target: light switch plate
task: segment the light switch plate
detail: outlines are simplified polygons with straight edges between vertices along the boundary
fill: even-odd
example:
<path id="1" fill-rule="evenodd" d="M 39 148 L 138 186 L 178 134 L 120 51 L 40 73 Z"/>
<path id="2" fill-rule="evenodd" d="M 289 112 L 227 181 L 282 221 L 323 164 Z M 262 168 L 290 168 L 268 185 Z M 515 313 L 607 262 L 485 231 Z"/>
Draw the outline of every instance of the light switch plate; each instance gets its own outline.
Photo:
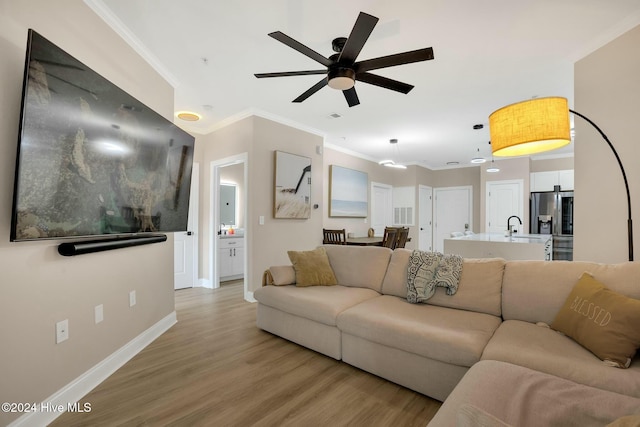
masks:
<path id="1" fill-rule="evenodd" d="M 68 331 L 69 326 L 68 319 L 66 319 L 56 323 L 56 343 L 58 344 L 62 342 L 67 340 L 69 337 L 69 329 Z"/>
<path id="2" fill-rule="evenodd" d="M 129 306 L 132 307 L 135 305 L 136 305 L 136 291 L 134 290 L 129 292 Z"/>
<path id="3" fill-rule="evenodd" d="M 97 324 L 103 321 L 104 320 L 103 311 L 103 304 L 102 304 L 95 306 L 94 313 L 95 320 L 95 324 Z"/>

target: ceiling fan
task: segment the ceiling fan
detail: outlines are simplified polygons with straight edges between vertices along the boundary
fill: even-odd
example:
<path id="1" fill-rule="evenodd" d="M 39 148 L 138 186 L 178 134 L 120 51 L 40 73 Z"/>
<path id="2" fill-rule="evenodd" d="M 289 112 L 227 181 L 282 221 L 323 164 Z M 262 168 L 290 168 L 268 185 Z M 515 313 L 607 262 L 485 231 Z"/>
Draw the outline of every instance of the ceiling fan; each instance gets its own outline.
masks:
<path id="1" fill-rule="evenodd" d="M 292 101 L 298 103 L 303 101 L 327 85 L 332 88 L 342 91 L 350 108 L 360 103 L 354 85 L 356 80 L 406 94 L 413 89 L 413 85 L 408 84 L 374 74 L 368 71 L 389 67 L 434 59 L 432 47 L 355 62 L 356 59 L 377 23 L 379 19 L 361 11 L 348 38 L 340 37 L 333 40 L 332 47 L 336 53 L 327 58 L 279 31 L 273 32 L 268 35 L 323 65 L 326 69 L 316 70 L 264 73 L 254 74 L 258 78 L 327 74 L 324 78 Z"/>

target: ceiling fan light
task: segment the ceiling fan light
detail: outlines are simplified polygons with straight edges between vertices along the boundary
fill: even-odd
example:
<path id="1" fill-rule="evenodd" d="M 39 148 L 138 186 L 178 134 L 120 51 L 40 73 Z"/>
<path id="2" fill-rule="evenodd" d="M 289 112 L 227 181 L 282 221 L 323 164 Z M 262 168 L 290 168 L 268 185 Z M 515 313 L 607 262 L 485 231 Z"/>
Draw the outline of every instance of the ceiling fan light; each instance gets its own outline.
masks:
<path id="1" fill-rule="evenodd" d="M 350 89 L 354 86 L 355 82 L 355 73 L 353 69 L 347 68 L 340 67 L 333 69 L 329 70 L 327 78 L 328 80 L 328 86 L 334 89 L 341 90 L 346 90 Z"/>
<path id="2" fill-rule="evenodd" d="M 516 156 L 533 154 L 560 148 L 570 143 L 571 137 L 568 102 L 566 98 L 556 97 L 547 97 L 529 100 L 506 106 L 492 113 L 489 117 L 490 136 L 493 155 L 498 156 Z"/>

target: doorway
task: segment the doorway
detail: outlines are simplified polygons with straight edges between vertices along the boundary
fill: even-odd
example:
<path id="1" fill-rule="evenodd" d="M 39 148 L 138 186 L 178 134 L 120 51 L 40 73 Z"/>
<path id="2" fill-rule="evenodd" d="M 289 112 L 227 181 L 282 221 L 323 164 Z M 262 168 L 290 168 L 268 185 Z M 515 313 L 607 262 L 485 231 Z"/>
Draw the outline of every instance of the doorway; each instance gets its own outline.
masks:
<path id="1" fill-rule="evenodd" d="M 374 230 L 374 234 L 377 236 L 383 236 L 385 227 L 392 225 L 392 186 L 380 183 L 372 182 L 371 185 L 371 221 L 370 225 Z"/>
<path id="2" fill-rule="evenodd" d="M 436 251 L 443 252 L 444 248 L 444 239 L 450 237 L 452 232 L 463 232 L 472 230 L 472 209 L 473 205 L 472 200 L 472 186 L 462 186 L 458 187 L 446 187 L 434 189 L 434 231 L 435 240 L 434 245 Z"/>
<path id="3" fill-rule="evenodd" d="M 209 275 L 213 288 L 219 288 L 222 266 L 220 256 L 222 250 L 226 250 L 229 242 L 219 238 L 223 222 L 220 215 L 221 197 L 220 185 L 222 181 L 223 168 L 241 164 L 244 189 L 237 199 L 236 217 L 239 221 L 235 228 L 242 228 L 242 233 L 236 233 L 234 229 L 234 244 L 241 248 L 230 252 L 236 256 L 243 254 L 240 261 L 244 293 L 244 299 L 250 300 L 248 289 L 248 264 L 247 259 L 250 252 L 247 247 L 250 230 L 250 223 L 247 219 L 248 203 L 248 153 L 240 154 L 217 160 L 211 162 L 210 186 L 211 190 L 210 204 L 209 239 Z M 225 224 L 225 231 L 230 232 L 230 228 Z"/>
<path id="4" fill-rule="evenodd" d="M 418 242 L 419 250 L 426 251 L 433 251 L 433 191 L 432 187 L 421 185 L 419 187 L 419 217 L 418 221 L 419 231 L 419 237 Z"/>
<path id="5" fill-rule="evenodd" d="M 189 204 L 187 231 L 174 233 L 174 290 L 182 289 L 197 286 L 198 268 L 198 237 L 199 175 L 199 164 L 194 162 L 192 169 Z"/>
<path id="6" fill-rule="evenodd" d="M 523 223 L 513 222 L 514 230 L 519 233 L 524 232 L 526 222 L 524 216 L 523 187 L 524 185 L 523 180 L 502 180 L 500 181 L 490 181 L 486 182 L 486 219 L 487 223 L 485 228 L 488 233 L 504 233 L 507 229 L 507 220 L 510 216 L 515 215 L 519 217 Z"/>

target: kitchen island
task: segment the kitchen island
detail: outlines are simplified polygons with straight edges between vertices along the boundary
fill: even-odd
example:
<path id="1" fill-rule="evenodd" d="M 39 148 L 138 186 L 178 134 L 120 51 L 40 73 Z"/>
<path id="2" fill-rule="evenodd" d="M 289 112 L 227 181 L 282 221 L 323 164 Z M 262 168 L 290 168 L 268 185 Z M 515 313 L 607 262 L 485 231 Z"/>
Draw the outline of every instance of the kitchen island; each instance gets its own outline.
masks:
<path id="1" fill-rule="evenodd" d="M 515 233 L 510 237 L 500 233 L 481 233 L 464 236 L 444 239 L 444 254 L 457 254 L 467 258 L 503 258 L 507 260 L 551 260 L 552 248 L 552 236 L 545 234 L 519 234 Z"/>

